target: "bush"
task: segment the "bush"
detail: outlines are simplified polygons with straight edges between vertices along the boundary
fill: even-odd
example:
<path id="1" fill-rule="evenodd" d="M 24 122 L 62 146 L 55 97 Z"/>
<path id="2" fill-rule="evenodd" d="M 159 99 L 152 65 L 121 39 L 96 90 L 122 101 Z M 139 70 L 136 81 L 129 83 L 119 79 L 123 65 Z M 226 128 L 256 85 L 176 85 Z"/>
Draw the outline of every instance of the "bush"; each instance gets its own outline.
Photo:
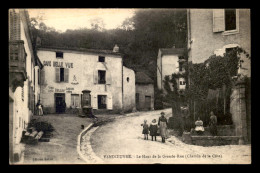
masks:
<path id="1" fill-rule="evenodd" d="M 53 132 L 55 130 L 51 123 L 50 123 L 46 121 L 38 121 L 38 123 L 36 119 L 34 119 L 28 124 L 28 128 L 34 127 L 38 132 L 43 131 L 44 133 L 47 132 Z"/>

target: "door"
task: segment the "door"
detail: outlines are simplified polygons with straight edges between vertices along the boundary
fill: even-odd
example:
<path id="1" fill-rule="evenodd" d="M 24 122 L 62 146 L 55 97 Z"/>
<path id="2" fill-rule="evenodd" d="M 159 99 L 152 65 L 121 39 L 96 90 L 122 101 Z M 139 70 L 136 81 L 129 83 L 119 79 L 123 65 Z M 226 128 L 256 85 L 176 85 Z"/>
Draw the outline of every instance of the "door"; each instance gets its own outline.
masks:
<path id="1" fill-rule="evenodd" d="M 64 113 L 65 111 L 66 106 L 65 103 L 66 105 L 65 100 L 65 94 L 63 93 L 55 93 L 55 101 L 56 109 L 56 113 Z"/>
<path id="2" fill-rule="evenodd" d="M 150 110 L 151 108 L 151 96 L 145 96 L 145 109 Z"/>

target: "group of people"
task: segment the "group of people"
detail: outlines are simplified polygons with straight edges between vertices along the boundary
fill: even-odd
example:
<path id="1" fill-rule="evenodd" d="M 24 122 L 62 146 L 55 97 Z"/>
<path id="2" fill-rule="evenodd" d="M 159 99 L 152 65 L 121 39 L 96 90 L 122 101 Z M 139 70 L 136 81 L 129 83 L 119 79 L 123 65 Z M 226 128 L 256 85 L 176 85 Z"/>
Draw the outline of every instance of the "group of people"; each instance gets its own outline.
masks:
<path id="1" fill-rule="evenodd" d="M 144 134 L 144 140 L 148 140 L 148 135 L 150 134 L 152 142 L 154 139 L 156 142 L 156 136 L 161 136 L 163 144 L 164 142 L 165 144 L 165 139 L 168 135 L 167 130 L 168 123 L 166 118 L 164 115 L 166 114 L 163 112 L 161 112 L 161 116 L 160 116 L 157 124 L 156 119 L 153 119 L 150 125 L 148 125 L 147 120 L 144 120 L 144 123 L 142 124 L 143 128 L 142 134 Z M 217 119 L 216 114 L 215 116 L 212 110 L 210 113 L 210 116 L 209 127 L 210 133 L 214 136 L 218 135 L 217 134 Z M 204 131 L 203 122 L 198 116 L 198 120 L 195 123 L 195 129 L 194 129 L 197 133 L 199 135 L 203 134 Z"/>
<path id="2" fill-rule="evenodd" d="M 209 127 L 210 133 L 214 136 L 218 135 L 217 134 L 217 119 L 216 114 L 215 116 L 212 110 L 210 113 L 210 116 Z M 195 129 L 194 129 L 198 135 L 204 134 L 203 133 L 204 131 L 203 122 L 198 116 L 198 120 L 195 123 Z"/>
<path id="3" fill-rule="evenodd" d="M 147 124 L 147 120 L 144 120 L 144 124 L 140 124 L 144 127 L 143 128 L 142 134 L 144 134 L 144 140 L 148 140 L 149 131 L 153 142 L 153 138 L 156 142 L 156 136 L 161 136 L 163 144 L 164 142 L 165 144 L 165 139 L 167 136 L 167 127 L 168 123 L 166 117 L 164 115 L 166 114 L 163 112 L 161 112 L 161 117 L 159 117 L 158 123 L 156 123 L 156 119 L 153 119 L 151 124 L 149 125 Z"/>

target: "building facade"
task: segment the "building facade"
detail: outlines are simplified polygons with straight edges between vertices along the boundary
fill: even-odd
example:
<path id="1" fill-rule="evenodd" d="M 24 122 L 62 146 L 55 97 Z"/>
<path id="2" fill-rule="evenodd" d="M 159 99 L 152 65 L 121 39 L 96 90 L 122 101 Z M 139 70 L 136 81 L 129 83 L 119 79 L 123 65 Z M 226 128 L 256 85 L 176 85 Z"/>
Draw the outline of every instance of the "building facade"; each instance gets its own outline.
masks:
<path id="1" fill-rule="evenodd" d="M 236 47 L 239 47 L 243 49 L 251 56 L 251 26 L 250 9 L 187 9 L 188 43 L 188 61 L 194 64 L 199 63 L 203 63 L 212 55 L 221 56 Z M 237 136 L 241 136 L 241 141 L 251 141 L 251 75 L 251 60 L 242 54 L 240 61 L 240 65 L 238 69 L 238 75 L 233 77 L 234 83 L 229 100 L 230 104 L 229 112 L 232 114 L 232 121 L 235 126 L 235 133 Z M 224 113 L 226 113 L 225 104 L 224 105 Z"/>
<path id="2" fill-rule="evenodd" d="M 131 109 L 135 106 L 134 101 L 135 101 L 134 96 L 135 89 L 134 84 L 134 71 L 123 66 L 123 60 L 122 55 L 118 51 L 119 47 L 115 47 L 114 50 L 99 50 L 59 48 L 48 48 L 38 47 L 37 54 L 44 66 L 43 70 L 41 72 L 41 101 L 43 105 L 45 113 L 63 113 L 65 109 L 60 112 L 60 107 L 66 102 L 66 109 L 71 108 L 81 108 L 82 94 L 83 90 L 90 90 L 90 97 L 86 98 L 95 112 L 102 111 L 118 112 Z M 128 77 L 129 82 L 125 81 Z"/>
<path id="3" fill-rule="evenodd" d="M 242 48 L 251 55 L 251 30 L 250 9 L 187 9 L 188 43 L 188 50 L 189 61 L 193 63 L 202 63 L 208 59 L 212 55 L 223 55 L 227 51 L 237 46 Z M 244 57 L 241 58 L 244 62 L 239 70 L 242 73 L 250 77 L 250 61 Z"/>
<path id="4" fill-rule="evenodd" d="M 184 49 L 182 48 L 166 48 L 162 49 L 159 49 L 157 60 L 157 83 L 158 89 L 162 89 L 165 93 L 164 88 L 164 81 L 166 76 L 169 76 L 170 80 L 172 75 L 172 74 L 185 73 L 184 64 L 185 60 L 183 59 L 182 58 L 184 51 Z M 184 90 L 186 86 L 186 83 L 185 78 L 181 77 L 180 77 L 176 79 L 177 84 L 177 88 L 181 90 Z M 170 87 L 172 87 L 171 84 Z"/>
<path id="5" fill-rule="evenodd" d="M 9 12 L 9 146 L 9 155 L 10 163 L 13 163 L 19 161 L 23 150 L 22 144 L 20 143 L 22 135 L 23 130 L 25 130 L 32 116 L 35 112 L 35 105 L 40 94 L 39 76 L 39 72 L 42 67 L 40 62 L 34 54 L 34 49 L 33 47 L 31 34 L 29 26 L 29 17 L 28 12 L 24 10 L 10 9 Z"/>
<path id="6" fill-rule="evenodd" d="M 154 110 L 154 83 L 152 79 L 144 73 L 142 72 L 136 72 L 136 76 L 135 74 L 136 79 L 135 83 L 136 91 L 136 109 L 140 111 L 145 110 Z"/>

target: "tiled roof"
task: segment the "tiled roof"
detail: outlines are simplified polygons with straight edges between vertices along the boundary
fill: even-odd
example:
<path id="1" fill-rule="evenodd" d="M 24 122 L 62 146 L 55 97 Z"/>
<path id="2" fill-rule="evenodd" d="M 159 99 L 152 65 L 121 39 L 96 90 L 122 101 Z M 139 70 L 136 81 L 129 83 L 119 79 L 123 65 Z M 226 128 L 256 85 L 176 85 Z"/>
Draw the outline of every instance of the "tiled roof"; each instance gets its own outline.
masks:
<path id="1" fill-rule="evenodd" d="M 36 49 L 43 50 L 47 50 L 62 51 L 66 50 L 71 51 L 85 52 L 94 53 L 109 54 L 118 55 L 122 56 L 124 54 L 117 52 L 113 52 L 112 50 L 108 50 L 94 49 L 77 48 L 73 47 L 57 47 L 45 46 L 41 46 Z"/>
<path id="2" fill-rule="evenodd" d="M 168 55 L 177 54 L 178 55 L 183 54 L 185 49 L 183 48 L 161 48 L 158 50 L 160 50 L 162 55 Z"/>
<path id="3" fill-rule="evenodd" d="M 135 75 L 136 83 L 143 84 L 153 84 L 154 82 L 149 76 L 142 72 L 136 72 Z"/>

